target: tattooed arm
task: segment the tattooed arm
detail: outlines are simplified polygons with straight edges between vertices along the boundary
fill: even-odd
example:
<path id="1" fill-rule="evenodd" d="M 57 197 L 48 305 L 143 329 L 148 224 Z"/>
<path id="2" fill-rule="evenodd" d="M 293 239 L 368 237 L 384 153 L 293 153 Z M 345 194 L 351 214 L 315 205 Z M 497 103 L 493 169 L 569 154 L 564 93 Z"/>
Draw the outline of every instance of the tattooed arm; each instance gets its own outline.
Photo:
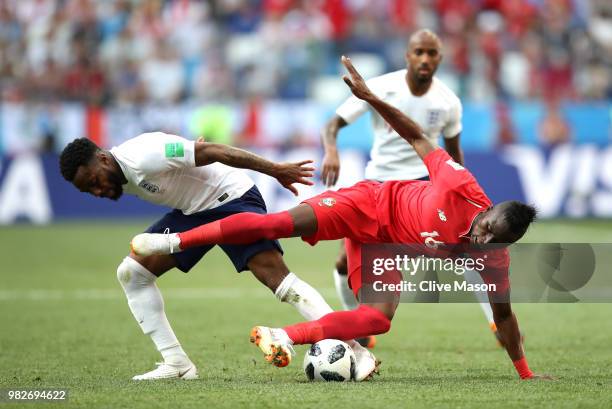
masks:
<path id="1" fill-rule="evenodd" d="M 310 164 L 313 160 L 308 160 L 292 163 L 275 163 L 248 151 L 221 144 L 202 142 L 196 142 L 195 147 L 195 160 L 196 166 L 203 166 L 218 162 L 233 167 L 253 170 L 276 178 L 281 185 L 289 190 L 295 195 L 297 195 L 297 189 L 291 184 L 296 183 L 307 185 L 313 184 L 308 178 L 312 177 L 314 169 Z"/>

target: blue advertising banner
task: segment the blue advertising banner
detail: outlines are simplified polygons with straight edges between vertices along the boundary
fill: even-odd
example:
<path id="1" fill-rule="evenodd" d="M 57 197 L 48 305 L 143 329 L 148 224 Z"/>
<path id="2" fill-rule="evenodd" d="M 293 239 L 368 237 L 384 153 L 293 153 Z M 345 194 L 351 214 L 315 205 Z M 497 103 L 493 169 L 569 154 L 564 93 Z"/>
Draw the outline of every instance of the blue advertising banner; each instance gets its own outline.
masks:
<path id="1" fill-rule="evenodd" d="M 595 145 L 563 145 L 547 151 L 534 146 L 512 145 L 498 151 L 466 153 L 466 165 L 474 174 L 494 203 L 506 200 L 519 200 L 534 204 L 538 209 L 542 218 L 565 216 L 572 217 L 612 217 L 612 147 L 602 148 Z M 117 202 L 97 198 L 80 192 L 62 178 L 58 168 L 58 159 L 56 155 L 23 154 L 13 157 L 0 159 L 0 225 L 24 221 L 35 223 L 46 223 L 57 220 L 83 218 L 149 217 L 163 214 L 167 209 L 126 195 Z M 296 205 L 299 201 L 326 190 L 317 178 L 315 187 L 299 187 L 300 195 L 297 199 L 270 177 L 250 172 L 262 192 L 271 211 L 277 211 Z M 344 150 L 341 155 L 342 168 L 339 187 L 350 185 L 362 179 L 367 158 L 362 151 Z M 276 151 L 262 152 L 267 158 L 281 161 L 320 158 L 321 153 L 315 149 L 298 149 L 281 152 Z"/>

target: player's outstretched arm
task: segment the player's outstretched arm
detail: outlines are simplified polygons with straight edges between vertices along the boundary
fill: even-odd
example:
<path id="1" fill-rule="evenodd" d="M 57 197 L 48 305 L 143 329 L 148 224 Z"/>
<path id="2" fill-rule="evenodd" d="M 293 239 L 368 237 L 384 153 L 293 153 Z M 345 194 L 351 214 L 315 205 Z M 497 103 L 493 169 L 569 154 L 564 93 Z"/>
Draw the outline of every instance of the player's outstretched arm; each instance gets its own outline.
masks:
<path id="1" fill-rule="evenodd" d="M 525 357 L 517 319 L 511 308 L 510 303 L 496 303 L 492 302 L 491 306 L 495 323 L 503 341 L 506 350 L 510 358 L 513 362 L 521 379 L 542 379 L 553 380 L 554 378 L 548 375 L 541 375 L 532 373 L 527 364 Z"/>
<path id="2" fill-rule="evenodd" d="M 413 121 L 398 109 L 388 104 L 380 99 L 370 90 L 365 81 L 352 64 L 348 57 L 342 56 L 342 62 L 349 74 L 342 77 L 344 81 L 348 86 L 356 97 L 369 103 L 385 120 L 399 135 L 412 145 L 417 153 L 422 159 L 435 149 L 435 148 L 424 135 L 419 125 Z"/>
<path id="3" fill-rule="evenodd" d="M 310 164 L 314 161 L 308 160 L 292 163 L 275 163 L 248 151 L 226 145 L 198 141 L 195 145 L 195 160 L 196 166 L 204 166 L 215 162 L 219 162 L 229 166 L 237 168 L 250 169 L 276 178 L 281 185 L 291 191 L 295 195 L 299 194 L 293 184 L 298 183 L 305 185 L 313 185 L 313 182 L 307 179 L 313 176 L 314 169 Z"/>

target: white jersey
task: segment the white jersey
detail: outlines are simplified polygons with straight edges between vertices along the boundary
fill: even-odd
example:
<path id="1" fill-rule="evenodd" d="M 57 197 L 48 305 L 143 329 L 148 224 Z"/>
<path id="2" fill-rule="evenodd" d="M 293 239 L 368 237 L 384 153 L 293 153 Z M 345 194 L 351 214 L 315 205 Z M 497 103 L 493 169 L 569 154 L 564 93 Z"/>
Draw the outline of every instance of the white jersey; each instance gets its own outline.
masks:
<path id="1" fill-rule="evenodd" d="M 427 137 L 434 146 L 437 146 L 440 133 L 446 138 L 451 138 L 459 134 L 462 129 L 461 121 L 462 109 L 460 100 L 444 83 L 435 77 L 427 93 L 419 97 L 412 95 L 406 81 L 407 70 L 403 69 L 370 79 L 366 83 L 379 98 L 399 109 L 414 121 L 420 125 Z M 408 180 L 421 178 L 428 175 L 427 169 L 410 144 L 398 135 L 368 103 L 351 95 L 336 111 L 336 114 L 350 124 L 370 109 L 372 114 L 371 121 L 374 133 L 374 140 L 371 152 L 371 158 L 364 173 L 367 179 L 383 181 L 392 180 Z"/>
<path id="2" fill-rule="evenodd" d="M 245 172 L 219 163 L 196 167 L 195 162 L 195 142 L 181 137 L 160 132 L 142 134 L 125 142 L 117 147 L 113 147 L 110 151 L 120 166 L 128 182 L 123 187 L 125 193 L 133 194 L 146 201 L 180 210 L 187 215 L 216 207 L 240 197 L 255 184 Z"/>

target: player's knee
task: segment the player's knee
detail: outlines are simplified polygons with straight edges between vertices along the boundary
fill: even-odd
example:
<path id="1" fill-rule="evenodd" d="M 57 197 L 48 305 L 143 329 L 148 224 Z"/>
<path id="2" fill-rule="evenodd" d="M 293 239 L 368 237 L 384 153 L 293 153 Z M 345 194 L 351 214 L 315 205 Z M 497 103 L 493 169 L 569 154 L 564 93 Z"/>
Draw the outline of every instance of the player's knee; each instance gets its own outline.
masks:
<path id="1" fill-rule="evenodd" d="M 278 287 L 287 275 L 289 271 L 283 260 L 281 253 L 275 250 L 268 250 L 257 254 L 250 259 L 247 265 L 253 274 L 260 282 L 268 287 L 271 291 L 275 292 Z"/>
<path id="2" fill-rule="evenodd" d="M 156 276 L 144 267 L 144 266 L 134 259 L 130 257 L 125 257 L 119 265 L 116 272 L 118 280 L 124 289 L 127 291 L 131 289 L 147 286 L 155 282 Z"/>
<path id="3" fill-rule="evenodd" d="M 378 315 L 370 318 L 370 325 L 372 329 L 372 334 L 374 335 L 387 333 L 391 327 L 391 320 L 386 316 L 382 312 Z"/>
<path id="4" fill-rule="evenodd" d="M 509 303 L 497 303 L 492 305 L 491 303 L 494 320 L 496 323 L 505 321 L 511 318 L 513 314 L 512 309 Z"/>
<path id="5" fill-rule="evenodd" d="M 287 267 L 284 263 L 282 255 L 279 251 L 274 249 L 265 250 L 258 253 L 249 259 L 247 264 L 249 268 L 254 268 L 258 270 L 267 271 L 287 271 Z"/>
<path id="6" fill-rule="evenodd" d="M 380 334 L 385 333 L 389 331 L 391 327 L 391 321 L 388 317 L 383 314 L 380 315 L 380 316 L 375 319 L 375 321 L 374 325 L 376 328 L 377 333 Z"/>
<path id="7" fill-rule="evenodd" d="M 116 272 L 118 281 L 124 286 L 128 284 L 132 277 L 132 273 L 130 267 L 130 258 L 126 256 L 118 266 Z"/>

